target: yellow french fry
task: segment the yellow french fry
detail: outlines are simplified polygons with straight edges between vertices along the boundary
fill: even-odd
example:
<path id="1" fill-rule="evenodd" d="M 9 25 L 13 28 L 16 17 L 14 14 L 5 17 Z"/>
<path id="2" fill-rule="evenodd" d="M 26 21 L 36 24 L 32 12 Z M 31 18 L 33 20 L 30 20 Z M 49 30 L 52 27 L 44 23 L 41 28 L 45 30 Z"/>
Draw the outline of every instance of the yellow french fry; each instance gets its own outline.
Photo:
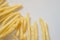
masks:
<path id="1" fill-rule="evenodd" d="M 9 15 L 10 16 L 6 18 L 2 23 L 2 25 L 4 25 L 8 22 L 7 21 L 11 20 L 14 16 L 18 14 L 20 12 L 14 12 L 16 13 L 12 13 Z"/>
<path id="2" fill-rule="evenodd" d="M 8 27 L 4 29 L 1 33 L 1 34 L 8 31 L 11 27 L 12 24 L 13 26 L 15 22 L 16 22 L 18 18 L 17 18 L 8 26 L 6 26 Z"/>
<path id="3" fill-rule="evenodd" d="M 50 40 L 49 31 L 48 32 L 48 27 L 47 23 L 44 22 L 45 26 L 46 34 L 46 40 Z"/>
<path id="4" fill-rule="evenodd" d="M 20 32 L 20 40 L 23 40 L 24 35 L 23 30 L 23 23 L 24 21 L 22 16 L 21 19 L 21 24 L 22 22 L 21 26 L 19 34 Z"/>
<path id="5" fill-rule="evenodd" d="M 38 26 L 36 21 L 34 24 L 34 39 L 37 40 L 38 40 Z"/>
<path id="6" fill-rule="evenodd" d="M 23 40 L 27 40 L 26 34 L 23 35 Z"/>
<path id="7" fill-rule="evenodd" d="M 8 5 L 8 2 L 4 2 L 4 3 L 0 5 L 0 8 L 4 7 Z"/>
<path id="8" fill-rule="evenodd" d="M 0 8 L 0 13 L 7 9 L 7 7 L 2 7 L 4 8 Z"/>
<path id="9" fill-rule="evenodd" d="M 16 16 L 10 21 L 0 29 L 0 35 L 3 31 L 3 30 L 7 28 L 7 26 L 11 24 L 15 19 L 19 17 L 19 15 Z"/>
<path id="10" fill-rule="evenodd" d="M 24 24 L 23 29 L 24 34 L 25 33 L 27 29 L 27 21 L 28 20 L 24 19 L 24 23 L 22 24 Z"/>
<path id="11" fill-rule="evenodd" d="M 10 13 L 18 9 L 19 7 L 21 10 L 22 6 L 23 5 L 15 5 L 14 8 L 7 10 L 0 14 L 0 16 L 2 16 Z"/>
<path id="12" fill-rule="evenodd" d="M 0 5 L 4 2 L 6 1 L 4 0 L 0 0 Z"/>
<path id="13" fill-rule="evenodd" d="M 14 40 L 18 40 L 18 36 L 17 38 L 16 35 L 13 35 Z"/>
<path id="14" fill-rule="evenodd" d="M 31 40 L 35 40 L 35 33 L 34 30 L 35 32 L 34 27 L 31 26 Z"/>
<path id="15" fill-rule="evenodd" d="M 16 36 L 18 37 L 20 34 L 21 23 L 19 23 L 17 28 L 16 31 Z"/>
<path id="16" fill-rule="evenodd" d="M 16 35 L 18 38 L 19 34 L 19 29 L 17 29 Z"/>
<path id="17" fill-rule="evenodd" d="M 12 25 L 12 26 L 8 31 L 0 35 L 0 39 L 2 37 L 5 37 L 11 33 L 15 30 L 19 23 L 19 21 L 18 19 L 14 25 Z"/>
<path id="18" fill-rule="evenodd" d="M 2 21 L 4 21 L 7 17 L 11 15 L 11 12 L 10 14 L 3 16 L 0 18 L 0 20 L 1 18 L 0 23 L 2 23 Z"/>
<path id="19" fill-rule="evenodd" d="M 42 33 L 42 40 L 46 40 L 46 33 L 44 23 L 45 22 L 41 19 L 43 18 L 40 18 L 40 22 Z"/>
<path id="20" fill-rule="evenodd" d="M 28 35 L 27 40 L 31 40 L 31 30 L 30 19 L 29 15 L 28 13 L 26 19 L 27 17 L 27 23 L 28 31 Z"/>

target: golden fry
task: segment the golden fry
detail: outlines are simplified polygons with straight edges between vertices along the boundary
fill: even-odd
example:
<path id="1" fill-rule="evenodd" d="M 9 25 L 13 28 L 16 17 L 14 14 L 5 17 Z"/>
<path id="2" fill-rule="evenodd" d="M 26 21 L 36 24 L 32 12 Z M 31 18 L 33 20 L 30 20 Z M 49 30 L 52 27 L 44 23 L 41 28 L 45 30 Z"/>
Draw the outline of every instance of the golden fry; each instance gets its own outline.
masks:
<path id="1" fill-rule="evenodd" d="M 34 31 L 35 31 L 33 27 L 31 27 L 31 40 L 35 40 L 35 35 Z"/>
<path id="2" fill-rule="evenodd" d="M 49 34 L 48 27 L 47 23 L 45 23 L 45 27 L 46 33 L 46 40 L 50 40 Z"/>
<path id="3" fill-rule="evenodd" d="M 28 31 L 28 35 L 27 40 L 31 40 L 31 30 L 30 19 L 29 15 L 28 13 L 26 19 L 27 17 L 27 23 Z"/>
<path id="4" fill-rule="evenodd" d="M 20 12 L 14 12 L 16 13 L 12 13 L 8 16 L 10 17 L 8 17 L 3 21 L 2 25 L 6 25 L 4 24 L 7 23 L 7 21 L 8 21 Z"/>
<path id="5" fill-rule="evenodd" d="M 6 1 L 4 0 L 0 0 L 0 5 L 4 3 Z"/>
<path id="6" fill-rule="evenodd" d="M 0 35 L 0 39 L 2 37 L 4 37 L 8 35 L 14 31 L 18 25 L 19 24 L 19 20 L 17 20 L 15 24 L 6 32 Z"/>
<path id="7" fill-rule="evenodd" d="M 0 5 L 0 8 L 4 7 L 8 5 L 8 2 L 4 2 L 4 3 Z"/>
<path id="8" fill-rule="evenodd" d="M 22 6 L 23 5 L 15 5 L 14 8 L 7 10 L 0 14 L 0 16 L 2 16 L 14 11 L 18 9 L 19 7 L 21 10 Z"/>
<path id="9" fill-rule="evenodd" d="M 9 25 L 17 18 L 20 16 L 18 15 L 16 16 L 10 21 L 0 29 L 0 33 L 4 31 L 2 30 L 5 30 L 7 27 Z"/>
<path id="10" fill-rule="evenodd" d="M 46 34 L 45 30 L 44 21 L 43 22 L 42 18 L 40 18 L 40 21 L 42 33 L 42 40 L 46 40 Z"/>
<path id="11" fill-rule="evenodd" d="M 37 40 L 38 40 L 38 26 L 36 22 L 34 24 L 34 39 Z"/>
<path id="12" fill-rule="evenodd" d="M 24 17 L 23 19 L 23 32 L 25 33 L 27 29 L 27 21 Z"/>

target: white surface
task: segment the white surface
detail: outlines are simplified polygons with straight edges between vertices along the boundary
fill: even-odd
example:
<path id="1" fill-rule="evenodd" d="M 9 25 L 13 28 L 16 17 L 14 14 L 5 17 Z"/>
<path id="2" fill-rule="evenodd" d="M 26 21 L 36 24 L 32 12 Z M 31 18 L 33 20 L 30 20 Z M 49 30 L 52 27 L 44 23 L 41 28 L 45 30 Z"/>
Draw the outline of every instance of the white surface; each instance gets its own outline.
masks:
<path id="1" fill-rule="evenodd" d="M 60 28 L 59 25 L 60 27 L 60 0 L 6 0 L 11 4 L 9 5 L 18 4 L 23 4 L 24 7 L 22 11 L 21 10 L 22 14 L 22 15 L 26 15 L 27 12 L 29 12 L 31 17 L 32 23 L 35 21 L 37 21 L 38 23 L 39 25 L 39 16 L 40 17 L 41 17 L 48 23 L 49 29 L 51 40 L 60 40 L 60 30 L 59 32 Z M 40 25 L 39 26 L 39 40 L 41 39 L 41 36 Z"/>

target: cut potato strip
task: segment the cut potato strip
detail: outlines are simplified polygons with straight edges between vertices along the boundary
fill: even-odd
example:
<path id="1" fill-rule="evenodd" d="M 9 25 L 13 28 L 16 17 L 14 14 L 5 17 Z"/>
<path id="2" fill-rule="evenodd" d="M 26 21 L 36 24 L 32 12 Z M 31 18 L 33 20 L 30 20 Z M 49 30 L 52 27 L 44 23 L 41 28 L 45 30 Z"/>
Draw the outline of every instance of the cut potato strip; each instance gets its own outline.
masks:
<path id="1" fill-rule="evenodd" d="M 0 5 L 6 1 L 4 0 L 0 0 Z"/>
<path id="2" fill-rule="evenodd" d="M 13 36 L 14 40 L 18 40 L 18 39 L 14 34 Z"/>
<path id="3" fill-rule="evenodd" d="M 11 27 L 11 25 L 15 25 L 14 24 L 17 20 L 19 18 L 17 18 L 8 26 L 7 27 L 7 28 L 3 30 L 4 31 L 0 33 L 2 33 L 7 32 Z"/>
<path id="4" fill-rule="evenodd" d="M 28 31 L 28 35 L 27 40 L 31 40 L 31 30 L 30 19 L 29 15 L 28 13 L 26 19 L 27 17 L 27 23 Z"/>
<path id="5" fill-rule="evenodd" d="M 1 8 L 0 7 L 0 12 L 4 11 L 5 9 L 5 11 L 13 8 L 17 6 L 18 5 L 12 5 L 14 6 L 9 6 Z M 22 6 L 21 7 L 22 9 Z"/>
<path id="6" fill-rule="evenodd" d="M 21 26 L 20 33 L 20 40 L 23 40 L 23 31 L 22 27 L 24 26 Z"/>
<path id="7" fill-rule="evenodd" d="M 9 13 L 14 11 L 19 8 L 22 8 L 22 5 L 15 5 L 14 8 L 7 10 L 0 14 L 0 16 L 2 16 Z"/>
<path id="8" fill-rule="evenodd" d="M 16 33 L 17 38 L 19 35 L 19 28 Z"/>
<path id="9" fill-rule="evenodd" d="M 0 21 L 0 23 L 6 19 L 7 17 L 8 19 L 8 16 L 12 15 L 13 12 L 7 15 L 3 16 L 2 17 Z M 16 11 L 16 13 L 17 13 L 17 12 Z"/>
<path id="10" fill-rule="evenodd" d="M 6 7 L 2 7 L 4 8 L 0 8 L 0 12 L 2 12 L 8 8 Z"/>
<path id="11" fill-rule="evenodd" d="M 42 40 L 46 40 L 46 33 L 45 29 L 44 22 L 41 17 L 40 20 L 40 21 L 42 33 Z"/>
<path id="12" fill-rule="evenodd" d="M 26 35 L 25 33 L 23 36 L 23 40 L 27 40 Z"/>
<path id="13" fill-rule="evenodd" d="M 38 26 L 36 21 L 34 24 L 34 39 L 37 40 L 38 40 Z"/>
<path id="14" fill-rule="evenodd" d="M 8 5 L 8 2 L 4 2 L 4 3 L 0 5 L 0 8 L 4 7 Z"/>
<path id="15" fill-rule="evenodd" d="M 17 22 L 6 32 L 0 35 L 0 39 L 2 37 L 4 37 L 8 35 L 14 31 L 18 25 L 19 24 L 19 20 L 17 20 Z"/>
<path id="16" fill-rule="evenodd" d="M 23 40 L 24 35 L 23 30 L 23 17 L 21 17 L 21 21 L 22 25 L 21 23 L 20 34 L 20 40 Z"/>
<path id="17" fill-rule="evenodd" d="M 33 27 L 31 27 L 31 40 L 35 40 L 35 36 L 34 33 L 35 35 L 34 31 L 35 31 Z"/>
<path id="18" fill-rule="evenodd" d="M 10 21 L 0 29 L 0 33 L 4 31 L 3 30 L 7 28 L 7 26 L 11 24 L 15 19 L 19 17 L 19 15 L 16 16 Z"/>
<path id="19" fill-rule="evenodd" d="M 50 40 L 49 34 L 48 27 L 47 23 L 43 23 L 45 24 L 46 34 L 46 40 Z"/>
<path id="20" fill-rule="evenodd" d="M 20 13 L 18 12 L 14 12 L 16 13 L 11 13 L 13 14 L 9 15 L 9 17 L 8 17 L 3 21 L 2 25 L 6 25 L 4 24 L 16 15 Z"/>
<path id="21" fill-rule="evenodd" d="M 28 20 L 24 19 L 24 23 L 22 24 L 24 24 L 23 29 L 24 34 L 25 33 L 27 29 L 27 21 Z"/>

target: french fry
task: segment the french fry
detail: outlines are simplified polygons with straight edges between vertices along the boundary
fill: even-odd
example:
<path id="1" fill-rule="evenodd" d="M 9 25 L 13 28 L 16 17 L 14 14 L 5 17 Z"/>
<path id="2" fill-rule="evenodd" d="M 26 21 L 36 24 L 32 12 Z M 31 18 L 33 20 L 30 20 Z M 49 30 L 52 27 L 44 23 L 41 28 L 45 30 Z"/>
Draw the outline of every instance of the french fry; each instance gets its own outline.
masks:
<path id="1" fill-rule="evenodd" d="M 6 1 L 4 0 L 0 0 L 0 5 Z"/>
<path id="2" fill-rule="evenodd" d="M 19 8 L 21 9 L 22 7 L 22 5 L 15 5 L 14 8 L 7 10 L 0 14 L 0 16 L 2 16 L 14 11 Z"/>
<path id="3" fill-rule="evenodd" d="M 47 23 L 44 22 L 46 31 L 46 40 L 50 40 L 49 31 L 48 32 L 48 27 Z"/>
<path id="4" fill-rule="evenodd" d="M 13 35 L 14 40 L 18 40 L 19 39 L 15 36 L 17 35 Z"/>
<path id="5" fill-rule="evenodd" d="M 6 7 L 2 7 L 4 8 L 0 8 L 0 12 L 2 12 L 8 8 Z"/>
<path id="6" fill-rule="evenodd" d="M 2 12 L 2 11 L 11 9 L 17 6 L 18 5 L 12 5 L 14 6 L 9 6 L 1 8 L 0 7 L 0 12 Z M 19 7 L 22 8 L 22 5 Z"/>
<path id="7" fill-rule="evenodd" d="M 27 24 L 28 30 L 28 36 L 27 40 L 31 40 L 31 30 L 30 19 L 29 14 L 27 14 L 27 18 L 26 16 L 27 20 Z"/>
<path id="8" fill-rule="evenodd" d="M 38 40 L 38 26 L 36 21 L 34 24 L 34 40 Z"/>
<path id="9" fill-rule="evenodd" d="M 3 20 L 4 21 L 7 17 L 11 15 L 11 12 L 10 14 L 3 16 L 1 17 L 3 18 L 0 18 L 1 19 L 0 22 L 1 24 Z"/>
<path id="10" fill-rule="evenodd" d="M 22 22 L 21 26 L 19 34 L 20 32 L 20 40 L 23 40 L 23 34 L 24 36 L 23 29 L 23 23 L 24 21 L 22 16 L 21 19 L 21 24 Z"/>
<path id="11" fill-rule="evenodd" d="M 5 25 L 7 21 L 8 21 L 20 12 L 14 12 L 16 13 L 12 13 L 8 16 L 10 17 L 8 17 L 3 21 L 2 25 Z"/>
<path id="12" fill-rule="evenodd" d="M 6 29 L 4 29 L 2 33 L 7 32 L 11 27 L 11 25 L 15 25 L 14 24 L 17 20 L 19 18 L 16 18 L 9 26 L 8 25 Z"/>
<path id="13" fill-rule="evenodd" d="M 11 24 L 15 19 L 19 17 L 19 16 L 20 15 L 16 16 L 10 21 L 0 29 L 0 33 L 4 31 L 3 30 L 7 28 L 7 26 Z"/>
<path id="14" fill-rule="evenodd" d="M 24 19 L 24 23 L 22 24 L 24 24 L 23 29 L 24 34 L 25 33 L 27 29 L 27 21 L 28 20 Z"/>
<path id="15" fill-rule="evenodd" d="M 35 35 L 34 31 L 35 31 L 33 26 L 32 28 L 31 26 L 31 40 L 35 40 Z"/>
<path id="16" fill-rule="evenodd" d="M 0 8 L 4 7 L 8 5 L 8 2 L 4 2 L 4 3 L 0 5 Z"/>
<path id="17" fill-rule="evenodd" d="M 42 40 L 46 40 L 46 33 L 45 29 L 44 22 L 41 17 L 40 20 L 40 21 L 42 33 Z"/>
<path id="18" fill-rule="evenodd" d="M 19 24 L 19 20 L 17 20 L 16 23 L 17 24 L 15 24 L 6 32 L 0 35 L 0 39 L 2 37 L 4 37 L 8 35 L 14 31 L 18 25 Z"/>
<path id="19" fill-rule="evenodd" d="M 20 40 L 23 40 L 23 30 L 21 26 L 20 35 Z"/>
<path id="20" fill-rule="evenodd" d="M 16 35 L 18 38 L 19 34 L 19 29 L 17 29 Z"/>

